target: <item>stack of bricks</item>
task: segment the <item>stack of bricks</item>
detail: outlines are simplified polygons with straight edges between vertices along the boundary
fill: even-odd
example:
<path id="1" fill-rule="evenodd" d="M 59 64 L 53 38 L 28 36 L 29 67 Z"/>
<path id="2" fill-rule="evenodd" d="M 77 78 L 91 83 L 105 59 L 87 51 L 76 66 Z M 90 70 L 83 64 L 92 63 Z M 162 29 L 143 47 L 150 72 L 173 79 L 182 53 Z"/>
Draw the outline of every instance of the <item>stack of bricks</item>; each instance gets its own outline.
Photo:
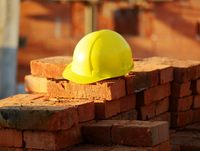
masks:
<path id="1" fill-rule="evenodd" d="M 181 128 L 189 124 L 194 123 L 200 121 L 200 109 L 199 103 L 200 99 L 199 95 L 200 83 L 199 77 L 200 79 L 200 62 L 198 61 L 186 61 L 167 58 L 161 57 L 163 58 L 157 57 L 151 57 L 153 58 L 143 59 L 149 62 L 153 62 L 157 64 L 167 65 L 171 65 L 173 68 L 173 80 L 171 83 L 171 93 L 169 106 L 169 110 L 171 113 L 171 127 L 174 128 Z"/>
<path id="2" fill-rule="evenodd" d="M 138 119 L 141 120 L 162 121 L 168 121 L 170 127 L 171 120 L 171 116 L 169 111 L 168 113 L 169 107 L 169 97 L 171 94 L 171 86 L 170 82 L 173 81 L 173 67 L 170 65 L 166 65 L 158 64 L 157 62 L 143 59 L 144 60 L 135 61 L 135 66 L 134 70 L 130 72 L 128 76 L 126 77 L 127 87 L 127 93 L 129 94 L 136 93 L 136 108 L 138 112 Z"/>
<path id="3" fill-rule="evenodd" d="M 59 56 L 35 60 L 31 61 L 31 75 L 25 76 L 25 88 L 28 94 L 20 94 L 4 99 L 0 101 L 0 150 L 16 148 L 20 151 L 25 150 L 60 150 L 64 148 L 71 150 L 82 150 L 79 148 L 84 146 L 73 147 L 73 145 L 80 144 L 86 140 L 90 143 L 99 144 L 111 145 L 111 149 L 107 146 L 109 150 L 147 150 L 151 151 L 164 149 L 169 150 L 169 143 L 168 139 L 169 127 L 182 127 L 188 124 L 199 121 L 200 107 L 199 103 L 200 93 L 200 62 L 194 61 L 181 61 L 173 59 L 156 57 L 151 58 L 134 60 L 135 68 L 129 74 L 119 77 L 105 80 L 90 84 L 79 84 L 62 78 L 62 73 L 66 66 L 72 61 L 71 57 Z M 5 135 L 13 138 L 10 142 Z M 95 149 L 90 144 L 87 148 Z"/>
<path id="4" fill-rule="evenodd" d="M 127 95 L 126 90 L 126 83 L 124 77 L 117 78 L 105 80 L 98 82 L 90 84 L 80 84 L 70 81 L 63 79 L 62 73 L 67 65 L 71 62 L 71 58 L 59 57 L 53 57 L 51 58 L 47 58 L 35 60 L 31 61 L 31 75 L 27 75 L 25 78 L 25 87 L 27 92 L 31 94 L 42 94 L 51 98 L 60 99 L 64 98 L 73 99 L 86 99 L 93 100 L 95 105 L 95 118 L 101 120 L 105 119 L 126 120 L 137 120 L 137 112 L 135 108 L 136 104 L 136 95 L 135 93 Z"/>

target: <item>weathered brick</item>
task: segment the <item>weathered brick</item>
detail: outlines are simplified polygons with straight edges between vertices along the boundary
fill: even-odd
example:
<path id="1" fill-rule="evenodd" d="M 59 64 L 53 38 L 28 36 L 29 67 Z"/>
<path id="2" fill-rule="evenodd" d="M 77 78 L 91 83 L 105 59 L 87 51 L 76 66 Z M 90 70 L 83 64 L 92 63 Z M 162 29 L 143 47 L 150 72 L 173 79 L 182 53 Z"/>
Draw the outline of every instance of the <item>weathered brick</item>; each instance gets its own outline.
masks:
<path id="1" fill-rule="evenodd" d="M 186 96 L 188 97 L 178 98 L 174 97 L 170 97 L 170 105 L 169 110 L 173 112 L 175 112 L 186 111 L 190 109 L 193 103 L 193 96 Z"/>
<path id="2" fill-rule="evenodd" d="M 23 132 L 23 139 L 25 143 L 25 147 L 29 149 L 33 148 L 34 149 L 56 150 L 60 150 L 60 149 L 64 148 L 81 143 L 84 141 L 82 134 L 82 126 L 93 123 L 96 121 L 91 121 L 89 122 L 88 122 L 74 126 L 71 128 L 67 130 L 55 131 L 30 131 L 28 130 Z"/>
<path id="3" fill-rule="evenodd" d="M 115 99 L 117 100 L 105 101 L 103 101 L 95 100 L 95 118 L 100 119 L 107 119 L 113 116 L 118 114 L 119 112 L 120 114 L 120 103 L 119 99 Z"/>
<path id="4" fill-rule="evenodd" d="M 171 93 L 171 87 L 170 83 L 165 83 L 167 84 L 158 85 L 154 87 L 152 87 L 148 89 L 138 93 L 136 93 L 136 104 L 139 105 L 147 105 L 151 103 L 162 99 L 169 96 Z"/>
<path id="5" fill-rule="evenodd" d="M 194 95 L 193 98 L 193 103 L 192 108 L 200 108 L 200 94 L 196 95 Z"/>
<path id="6" fill-rule="evenodd" d="M 174 82 L 175 81 L 171 82 L 171 96 L 176 97 L 181 97 L 188 96 L 192 94 L 192 91 L 190 89 L 191 82 L 182 83 Z"/>
<path id="7" fill-rule="evenodd" d="M 189 111 L 181 112 L 171 112 L 171 127 L 182 127 L 188 124 L 192 123 L 193 119 L 193 111 L 191 110 L 187 110 Z"/>
<path id="8" fill-rule="evenodd" d="M 31 74 L 35 76 L 43 77 L 48 78 L 52 78 L 56 79 L 59 78 L 63 78 L 62 75 L 62 73 L 67 66 L 67 65 L 71 63 L 72 59 L 72 57 L 66 56 L 56 56 L 54 57 L 43 58 L 41 59 L 33 60 L 30 62 Z"/>
<path id="9" fill-rule="evenodd" d="M 122 112 L 130 110 L 135 108 L 136 106 L 136 94 L 129 94 L 131 95 L 127 95 L 121 98 L 119 98 L 120 106 L 120 112 Z"/>
<path id="10" fill-rule="evenodd" d="M 87 142 L 97 144 L 112 144 L 111 131 L 111 129 L 115 123 L 121 124 L 126 123 L 131 121 L 128 120 L 103 120 L 96 123 L 92 124 L 90 124 L 83 126 L 83 129 L 82 129 L 84 137 L 86 138 Z"/>
<path id="11" fill-rule="evenodd" d="M 138 114 L 138 119 L 141 120 L 149 120 L 147 119 L 151 118 L 155 116 L 155 103 L 151 103 L 153 104 L 142 106 L 140 106 L 136 107 Z"/>
<path id="12" fill-rule="evenodd" d="M 108 120 L 137 120 L 138 118 L 136 109 L 134 109 L 120 113 L 115 116 L 110 117 Z"/>
<path id="13" fill-rule="evenodd" d="M 149 121 L 167 121 L 170 128 L 171 126 L 171 113 L 169 112 L 167 112 L 156 116 L 149 119 Z"/>
<path id="14" fill-rule="evenodd" d="M 73 82 L 65 80 L 63 81 L 48 81 L 47 88 L 48 93 L 50 97 L 55 97 L 74 98 L 88 98 L 106 100 L 113 100 L 122 97 L 126 95 L 125 84 L 125 80 L 123 79 L 118 78 L 114 79 L 110 79 L 106 80 L 91 84 L 80 84 Z"/>
<path id="15" fill-rule="evenodd" d="M 62 130 L 70 128 L 74 125 L 77 125 L 79 122 L 79 118 L 81 123 L 87 120 L 92 120 L 94 117 L 94 102 L 92 101 L 81 99 L 58 99 L 52 100 L 42 96 L 38 95 L 23 94 L 19 94 L 14 96 L 4 99 L 0 101 L 0 125 L 3 127 L 13 128 L 18 129 L 25 130 L 29 129 L 34 130 L 44 130 L 48 131 Z"/>
<path id="16" fill-rule="evenodd" d="M 22 132 L 21 130 L 13 129 L 0 129 L 0 146 L 5 147 L 23 147 Z"/>
<path id="17" fill-rule="evenodd" d="M 25 88 L 26 92 L 32 93 L 31 92 L 43 93 L 47 93 L 47 78 L 40 77 L 31 75 L 27 75 L 26 77 L 25 75 L 24 84 Z"/>
<path id="18" fill-rule="evenodd" d="M 132 146 L 154 146 L 159 144 L 169 139 L 169 134 L 168 123 L 164 121 L 140 121 L 134 120 L 127 123 L 121 124 L 113 124 L 113 126 L 111 132 L 112 137 L 112 141 L 114 144 L 118 144 Z"/>
<path id="19" fill-rule="evenodd" d="M 66 150 L 75 151 L 95 151 L 93 150 L 100 151 L 109 151 L 107 150 L 114 151 L 170 151 L 170 144 L 168 140 L 154 147 L 141 147 L 125 146 L 121 145 L 111 146 L 100 145 L 92 144 L 88 144 L 84 143 L 68 148 L 66 148 Z"/>
<path id="20" fill-rule="evenodd" d="M 169 65 L 158 65 L 155 67 L 159 69 L 159 75 L 160 79 L 159 77 L 160 81 L 159 79 L 159 84 L 169 83 L 169 82 L 173 81 L 173 67 Z"/>
<path id="21" fill-rule="evenodd" d="M 169 97 L 167 97 L 159 101 L 155 102 L 155 114 L 158 115 L 162 114 L 163 113 L 168 111 L 169 109 Z"/>
<path id="22" fill-rule="evenodd" d="M 192 94 L 200 94 L 200 79 L 196 80 L 195 80 L 191 82 L 191 86 L 190 89 L 192 90 Z"/>
<path id="23" fill-rule="evenodd" d="M 22 148 L 16 148 L 4 147 L 0 147 L 0 150 L 3 151 L 24 151 L 24 149 Z M 34 150 L 33 149 L 33 151 L 34 151 Z"/>
<path id="24" fill-rule="evenodd" d="M 129 94 L 135 93 L 149 88 L 157 85 L 159 81 L 158 70 L 155 70 L 151 71 L 145 71 L 130 73 L 128 74 L 134 74 L 132 75 L 126 75 L 125 80 L 126 78 L 127 92 Z"/>
<path id="25" fill-rule="evenodd" d="M 192 115 L 193 113 L 192 123 L 199 122 L 200 120 L 200 115 L 199 117 L 200 113 L 200 109 L 193 109 L 192 112 L 193 112 Z"/>
<path id="26" fill-rule="evenodd" d="M 175 59 L 164 57 L 151 57 L 151 58 L 143 59 L 148 61 L 156 63 L 156 64 L 169 65 L 173 67 L 173 79 L 174 81 L 183 83 L 194 80 L 198 79 L 200 76 L 199 71 L 200 63 L 199 61 L 181 60 Z"/>

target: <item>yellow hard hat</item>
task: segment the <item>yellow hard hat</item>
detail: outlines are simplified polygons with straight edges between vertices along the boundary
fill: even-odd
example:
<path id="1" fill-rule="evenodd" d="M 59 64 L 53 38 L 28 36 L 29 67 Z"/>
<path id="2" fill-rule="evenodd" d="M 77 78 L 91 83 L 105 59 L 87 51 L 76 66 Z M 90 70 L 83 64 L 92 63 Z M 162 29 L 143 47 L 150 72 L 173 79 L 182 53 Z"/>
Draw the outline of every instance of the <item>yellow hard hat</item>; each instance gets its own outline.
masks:
<path id="1" fill-rule="evenodd" d="M 82 84 L 93 83 L 105 79 L 116 77 L 124 75 L 128 73 L 133 69 L 134 65 L 132 58 L 132 53 L 130 47 L 123 37 L 119 34 L 113 31 L 109 30 L 101 30 L 99 31 L 93 32 L 89 34 L 82 38 L 76 46 L 73 56 L 73 60 L 65 69 L 62 74 L 63 78 L 79 83 L 84 83 Z"/>

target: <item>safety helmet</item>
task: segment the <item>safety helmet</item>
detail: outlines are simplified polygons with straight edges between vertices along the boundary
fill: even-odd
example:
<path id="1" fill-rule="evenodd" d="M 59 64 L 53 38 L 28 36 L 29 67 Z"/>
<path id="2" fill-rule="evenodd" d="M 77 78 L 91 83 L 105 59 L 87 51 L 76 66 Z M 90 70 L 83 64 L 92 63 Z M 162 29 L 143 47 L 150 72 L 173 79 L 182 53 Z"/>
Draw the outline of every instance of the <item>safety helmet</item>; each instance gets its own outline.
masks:
<path id="1" fill-rule="evenodd" d="M 109 30 L 102 30 L 93 32 L 83 37 L 76 46 L 74 52 L 73 56 L 73 60 L 65 69 L 62 74 L 64 78 L 75 82 L 85 84 L 89 83 L 93 83 L 105 79 L 112 78 L 124 75 L 128 73 L 133 69 L 134 65 L 132 58 L 132 53 L 129 45 L 121 35 L 116 32 Z"/>

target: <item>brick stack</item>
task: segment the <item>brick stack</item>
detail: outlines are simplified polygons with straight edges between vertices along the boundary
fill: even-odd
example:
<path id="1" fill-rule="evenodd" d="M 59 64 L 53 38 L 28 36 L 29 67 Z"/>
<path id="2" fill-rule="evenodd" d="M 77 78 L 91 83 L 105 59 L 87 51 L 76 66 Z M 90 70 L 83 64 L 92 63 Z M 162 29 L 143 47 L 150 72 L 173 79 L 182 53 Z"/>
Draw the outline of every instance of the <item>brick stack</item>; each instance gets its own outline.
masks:
<path id="1" fill-rule="evenodd" d="M 156 62 L 152 61 L 151 62 L 147 60 L 142 60 L 138 61 L 135 61 L 135 67 L 133 71 L 129 73 L 126 80 L 127 84 L 127 90 L 128 94 L 136 93 L 136 106 L 138 113 L 138 120 L 168 121 L 170 126 L 171 121 L 171 117 L 170 112 L 166 112 L 169 110 L 169 97 L 171 94 L 171 87 L 170 83 L 173 79 L 173 67 L 169 65 L 165 65 L 157 64 Z"/>
<path id="2" fill-rule="evenodd" d="M 10 149 L 10 147 L 17 147 L 21 151 L 25 148 L 28 150 L 34 149 L 53 150 L 58 150 L 83 142 L 84 140 L 82 136 L 82 126 L 86 124 L 94 122 L 94 102 L 87 100 L 71 100 L 67 99 L 59 100 L 52 100 L 47 97 L 41 95 L 27 94 L 19 94 L 14 96 L 4 99 L 0 101 L 0 146 L 0 150 Z"/>
<path id="3" fill-rule="evenodd" d="M 173 68 L 173 82 L 171 82 L 171 88 L 170 105 L 169 110 L 171 113 L 171 127 L 176 128 L 182 127 L 191 123 L 197 122 L 200 121 L 200 110 L 198 105 L 199 99 L 199 87 L 200 69 L 200 62 L 198 61 L 186 61 L 160 57 L 151 57 L 153 58 L 144 59 L 150 61 L 148 62 L 153 62 L 157 64 L 167 65 L 171 65 Z"/>
<path id="4" fill-rule="evenodd" d="M 101 81 L 96 83 L 90 84 L 79 84 L 68 80 L 62 79 L 62 72 L 66 66 L 70 63 L 72 58 L 68 57 L 69 58 L 63 57 L 54 57 L 50 58 L 46 58 L 31 61 L 31 75 L 27 75 L 25 78 L 25 87 L 27 92 L 31 94 L 42 94 L 51 98 L 55 98 L 62 99 L 60 98 L 77 99 L 89 99 L 94 101 L 95 105 L 95 118 L 100 120 L 105 119 L 131 120 L 137 120 L 137 111 L 135 110 L 136 102 L 136 95 L 135 93 L 127 95 L 126 92 L 126 83 L 124 77 L 115 78 Z"/>

